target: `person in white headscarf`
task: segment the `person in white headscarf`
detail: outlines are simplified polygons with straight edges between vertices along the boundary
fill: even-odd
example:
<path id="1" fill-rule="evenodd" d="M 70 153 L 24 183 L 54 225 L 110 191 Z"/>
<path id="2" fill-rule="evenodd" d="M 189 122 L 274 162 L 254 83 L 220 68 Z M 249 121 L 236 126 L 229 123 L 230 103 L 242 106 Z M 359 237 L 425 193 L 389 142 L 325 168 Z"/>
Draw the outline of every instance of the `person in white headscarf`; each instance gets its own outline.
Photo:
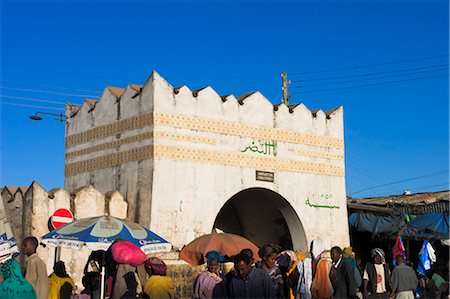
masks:
<path id="1" fill-rule="evenodd" d="M 391 287 L 390 286 L 390 275 L 388 267 L 385 261 L 385 254 L 383 250 L 379 248 L 374 248 L 371 252 L 373 262 L 368 262 L 364 271 L 363 278 L 363 293 L 364 299 L 380 298 L 385 299 L 389 299 Z"/>

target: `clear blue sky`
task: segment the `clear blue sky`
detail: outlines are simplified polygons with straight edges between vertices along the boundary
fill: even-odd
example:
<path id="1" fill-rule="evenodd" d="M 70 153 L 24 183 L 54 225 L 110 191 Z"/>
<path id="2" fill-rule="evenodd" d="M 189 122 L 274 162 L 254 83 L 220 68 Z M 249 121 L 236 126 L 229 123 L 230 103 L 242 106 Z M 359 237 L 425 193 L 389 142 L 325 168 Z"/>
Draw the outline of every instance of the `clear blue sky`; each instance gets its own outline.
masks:
<path id="1" fill-rule="evenodd" d="M 38 123 L 27 118 L 36 111 L 62 112 L 41 107 L 64 108 L 62 104 L 41 101 L 81 103 L 83 98 L 63 94 L 98 95 L 106 85 L 124 87 L 129 83 L 143 84 L 154 69 L 175 86 L 186 84 L 193 89 L 210 85 L 220 94 L 239 94 L 259 90 L 274 103 L 281 101 L 280 73 L 287 70 L 291 83 L 292 103 L 304 103 L 308 108 L 327 110 L 343 104 L 345 111 L 345 128 L 347 192 L 359 197 L 400 193 L 405 189 L 417 192 L 449 189 L 449 100 L 448 77 L 449 9 L 447 0 L 401 1 L 374 1 L 99 1 L 95 2 L 55 1 L 1 1 L 1 172 L 0 185 L 29 185 L 35 179 L 47 189 L 64 186 L 64 125 L 48 117 Z M 6 103 L 40 106 L 36 108 L 11 105 Z M 42 90 L 46 92 L 28 91 L 24 89 Z M 383 184 L 388 186 L 371 188 Z"/>

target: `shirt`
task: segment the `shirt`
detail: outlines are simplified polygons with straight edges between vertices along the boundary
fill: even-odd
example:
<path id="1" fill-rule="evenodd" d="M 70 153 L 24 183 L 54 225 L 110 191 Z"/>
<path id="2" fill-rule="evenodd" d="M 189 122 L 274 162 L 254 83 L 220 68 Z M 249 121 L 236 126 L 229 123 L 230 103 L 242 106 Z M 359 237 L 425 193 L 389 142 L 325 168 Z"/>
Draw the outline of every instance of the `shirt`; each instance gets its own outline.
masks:
<path id="1" fill-rule="evenodd" d="M 274 287 L 270 278 L 266 271 L 259 268 L 253 268 L 247 277 L 243 278 L 238 275 L 235 271 L 228 282 L 227 280 L 227 292 L 229 298 L 275 298 Z"/>
<path id="2" fill-rule="evenodd" d="M 382 293 L 386 292 L 385 279 L 384 265 L 382 264 L 374 264 L 377 275 L 377 282 L 376 293 Z M 363 279 L 368 280 L 369 280 L 369 277 L 367 271 L 365 270 L 363 275 Z"/>
<path id="3" fill-rule="evenodd" d="M 414 270 L 410 267 L 404 264 L 401 264 L 395 268 L 392 273 L 391 283 L 393 290 L 395 287 L 397 292 L 408 291 L 415 291 L 418 284 L 418 280 Z"/>
<path id="4" fill-rule="evenodd" d="M 26 270 L 25 279 L 32 285 L 36 292 L 37 299 L 48 299 L 49 291 L 49 282 L 45 263 L 40 259 L 36 252 L 27 258 L 26 263 Z"/>

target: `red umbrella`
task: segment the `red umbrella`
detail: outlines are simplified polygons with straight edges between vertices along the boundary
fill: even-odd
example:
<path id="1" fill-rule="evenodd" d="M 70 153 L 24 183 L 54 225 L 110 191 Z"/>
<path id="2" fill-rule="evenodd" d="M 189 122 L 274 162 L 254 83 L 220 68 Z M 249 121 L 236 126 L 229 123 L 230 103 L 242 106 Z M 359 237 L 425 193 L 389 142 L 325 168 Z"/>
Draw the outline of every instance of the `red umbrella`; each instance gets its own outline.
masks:
<path id="1" fill-rule="evenodd" d="M 180 258 L 192 265 L 199 265 L 205 262 L 205 257 L 208 252 L 214 250 L 219 252 L 223 255 L 232 256 L 238 254 L 242 249 L 249 248 L 252 250 L 255 259 L 258 259 L 257 254 L 259 249 L 256 245 L 247 239 L 241 236 L 229 233 L 213 233 L 201 236 L 184 246 L 180 253 Z"/>

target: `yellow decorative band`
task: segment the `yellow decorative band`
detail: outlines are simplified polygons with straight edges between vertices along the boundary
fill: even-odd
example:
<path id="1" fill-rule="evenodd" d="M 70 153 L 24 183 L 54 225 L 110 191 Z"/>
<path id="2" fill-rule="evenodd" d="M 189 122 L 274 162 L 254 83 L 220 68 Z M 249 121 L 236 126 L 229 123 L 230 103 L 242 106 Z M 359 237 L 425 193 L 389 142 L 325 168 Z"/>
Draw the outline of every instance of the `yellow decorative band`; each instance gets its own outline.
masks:
<path id="1" fill-rule="evenodd" d="M 148 132 L 142 134 L 124 138 L 111 142 L 109 142 L 101 144 L 91 147 L 80 150 L 75 151 L 66 153 L 66 159 L 69 159 L 74 157 L 88 154 L 99 151 L 117 147 L 125 144 L 142 141 L 146 139 L 150 139 L 153 135 L 152 132 Z"/>
<path id="2" fill-rule="evenodd" d="M 154 114 L 148 113 L 117 121 L 111 124 L 100 126 L 81 133 L 73 134 L 66 137 L 66 148 L 68 148 L 94 140 L 112 136 L 123 132 L 137 129 L 156 124 L 172 127 L 229 135 L 248 137 L 256 139 L 273 140 L 289 143 L 298 144 L 304 144 L 327 147 L 331 147 L 339 149 L 343 149 L 343 140 L 339 138 L 334 137 L 300 133 L 291 130 L 287 130 L 243 124 L 235 122 L 212 120 L 177 114 L 163 113 L 154 112 Z"/>
<path id="3" fill-rule="evenodd" d="M 153 153 L 153 147 L 149 145 L 117 153 L 106 155 L 99 157 L 87 160 L 72 163 L 65 166 L 65 176 L 71 176 L 79 173 L 90 172 L 95 170 L 108 168 L 123 164 L 128 162 L 148 159 L 152 157 Z"/>
<path id="4" fill-rule="evenodd" d="M 317 158 L 332 159 L 339 160 L 343 160 L 344 158 L 344 154 L 342 153 L 331 153 L 323 151 L 319 151 L 303 150 L 299 150 L 298 153 L 300 156 L 304 156 Z"/>
<path id="5" fill-rule="evenodd" d="M 143 141 L 143 140 L 150 139 L 153 137 L 166 139 L 173 140 L 182 140 L 182 141 L 199 143 L 212 144 L 212 145 L 216 144 L 216 140 L 213 138 L 194 136 L 190 135 L 167 132 L 161 131 L 157 131 L 153 132 L 148 132 L 130 137 L 126 137 L 112 142 L 108 142 L 84 149 L 66 153 L 66 160 L 71 158 L 88 154 L 99 151 L 117 147 L 126 144 Z"/>
<path id="6" fill-rule="evenodd" d="M 153 124 L 153 118 L 152 113 L 147 113 L 129 118 L 122 120 L 117 121 L 113 123 L 96 127 L 88 130 L 81 133 L 73 134 L 66 137 L 66 148 L 72 147 L 76 145 L 85 143 L 95 139 L 105 138 L 106 137 L 115 135 L 123 132 L 137 129 L 145 127 Z"/>
<path id="7" fill-rule="evenodd" d="M 155 131 L 154 133 L 154 137 L 156 138 L 160 138 L 172 140 L 179 140 L 188 142 L 201 143 L 209 144 L 214 145 L 217 143 L 215 138 L 214 138 L 195 136 L 184 134 L 180 134 L 171 132 L 159 131 Z"/>
<path id="8" fill-rule="evenodd" d="M 285 130 L 273 128 L 250 125 L 233 122 L 229 122 L 200 118 L 177 114 L 154 112 L 154 122 L 155 124 L 179 128 L 224 134 L 251 137 L 255 139 L 274 140 L 289 143 L 306 144 L 318 146 L 333 147 L 339 149 L 343 149 L 343 140 L 335 137 L 314 135 L 310 134 L 299 133 L 291 130 Z"/>
<path id="9" fill-rule="evenodd" d="M 173 160 L 186 160 L 210 164 L 219 164 L 243 167 L 249 167 L 258 169 L 300 172 L 324 174 L 329 175 L 342 176 L 344 175 L 344 171 L 343 167 L 335 165 L 301 161 L 295 160 L 282 159 L 271 157 L 263 157 L 250 154 L 246 154 L 235 152 L 213 151 L 209 150 L 185 148 L 163 145 L 154 145 L 154 158 L 161 158 Z"/>
<path id="10" fill-rule="evenodd" d="M 257 169 L 313 173 L 328 175 L 341 176 L 345 175 L 343 167 L 335 165 L 283 159 L 268 157 L 263 157 L 250 154 L 245 154 L 238 152 L 213 151 L 200 149 L 184 148 L 174 146 L 162 145 L 154 145 L 152 146 L 145 146 L 119 153 L 112 154 L 88 160 L 67 164 L 65 168 L 65 176 L 71 176 L 80 173 L 117 166 L 127 162 L 148 159 L 152 157 L 172 160 L 191 161 L 208 164 L 216 164 L 229 165 L 243 167 L 249 167 Z"/>

